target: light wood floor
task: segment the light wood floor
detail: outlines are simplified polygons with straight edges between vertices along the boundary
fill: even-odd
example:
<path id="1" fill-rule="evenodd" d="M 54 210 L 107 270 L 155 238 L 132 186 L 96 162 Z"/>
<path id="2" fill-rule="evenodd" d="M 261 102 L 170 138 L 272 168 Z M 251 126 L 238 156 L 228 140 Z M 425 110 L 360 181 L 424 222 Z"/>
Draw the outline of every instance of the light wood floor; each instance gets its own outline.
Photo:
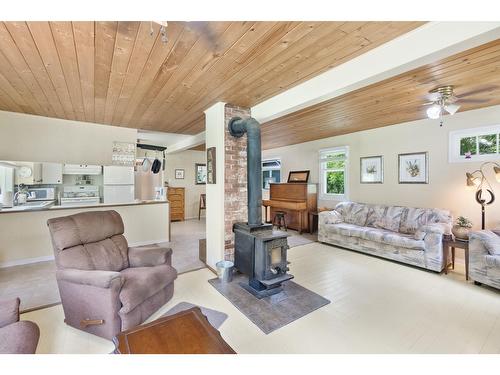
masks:
<path id="1" fill-rule="evenodd" d="M 221 327 L 221 334 L 238 353 L 500 353 L 500 292 L 486 287 L 479 287 L 465 281 L 463 271 L 458 264 L 457 269 L 445 276 L 402 265 L 388 261 L 318 243 L 313 243 L 290 249 L 291 271 L 298 283 L 330 299 L 332 303 L 268 335 L 264 334 L 213 288 L 206 281 L 215 276 L 206 269 L 180 275 L 176 282 L 174 298 L 150 319 L 156 318 L 182 300 L 225 312 L 230 316 Z M 35 320 L 41 327 L 41 338 L 38 353 L 109 353 L 113 348 L 112 343 L 64 325 L 61 305 L 25 314 L 21 318 Z"/>

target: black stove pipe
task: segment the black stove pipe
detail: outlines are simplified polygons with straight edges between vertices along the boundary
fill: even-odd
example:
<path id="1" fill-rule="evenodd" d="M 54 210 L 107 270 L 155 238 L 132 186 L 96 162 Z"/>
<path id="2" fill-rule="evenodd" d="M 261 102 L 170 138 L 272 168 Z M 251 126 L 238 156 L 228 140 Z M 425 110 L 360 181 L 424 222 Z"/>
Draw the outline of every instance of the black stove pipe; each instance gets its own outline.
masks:
<path id="1" fill-rule="evenodd" d="M 242 119 L 239 117 L 233 117 L 229 122 L 228 127 L 231 135 L 238 138 L 247 133 L 247 180 L 248 184 L 247 188 L 248 210 L 248 224 L 257 226 L 262 224 L 262 189 L 261 184 L 262 172 L 261 140 L 260 123 L 253 118 Z"/>

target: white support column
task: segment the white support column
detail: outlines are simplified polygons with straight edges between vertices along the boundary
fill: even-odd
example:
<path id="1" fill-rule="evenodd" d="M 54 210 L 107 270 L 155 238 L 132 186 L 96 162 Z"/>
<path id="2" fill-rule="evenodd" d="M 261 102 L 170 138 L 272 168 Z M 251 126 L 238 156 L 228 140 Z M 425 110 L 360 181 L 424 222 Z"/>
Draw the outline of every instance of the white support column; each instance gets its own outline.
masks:
<path id="1" fill-rule="evenodd" d="M 224 183 L 225 179 L 224 168 L 225 123 L 225 103 L 219 102 L 205 110 L 205 134 L 206 148 L 216 147 L 216 184 L 206 184 L 206 202 L 207 206 L 206 213 L 206 237 L 207 265 L 215 269 L 216 261 L 224 259 L 225 234 L 224 195 Z"/>

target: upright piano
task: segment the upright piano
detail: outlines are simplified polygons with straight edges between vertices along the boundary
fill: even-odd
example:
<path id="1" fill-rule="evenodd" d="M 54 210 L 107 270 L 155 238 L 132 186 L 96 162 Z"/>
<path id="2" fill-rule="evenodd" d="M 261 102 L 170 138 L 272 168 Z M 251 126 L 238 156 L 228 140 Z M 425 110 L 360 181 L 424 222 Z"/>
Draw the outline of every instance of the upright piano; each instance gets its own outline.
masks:
<path id="1" fill-rule="evenodd" d="M 317 210 L 317 184 L 307 183 L 270 183 L 270 194 L 269 199 L 263 201 L 263 206 L 266 207 L 266 217 L 267 215 L 267 208 L 270 207 L 270 216 L 271 222 L 274 217 L 276 211 L 282 211 L 286 213 L 286 223 L 288 228 L 295 229 L 301 233 L 304 228 L 309 228 L 309 212 Z"/>

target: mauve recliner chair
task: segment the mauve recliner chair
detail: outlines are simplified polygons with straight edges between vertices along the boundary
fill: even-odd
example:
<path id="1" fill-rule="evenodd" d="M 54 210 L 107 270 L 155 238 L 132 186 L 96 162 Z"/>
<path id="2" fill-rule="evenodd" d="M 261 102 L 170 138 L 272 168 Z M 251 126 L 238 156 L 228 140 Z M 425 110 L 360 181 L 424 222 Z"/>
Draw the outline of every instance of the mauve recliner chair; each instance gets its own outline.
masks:
<path id="1" fill-rule="evenodd" d="M 30 321 L 20 321 L 19 312 L 19 308 L 20 302 L 19 297 L 11 300 L 0 300 L 0 354 L 34 354 L 36 350 L 40 334 L 39 327 L 34 323 Z"/>
<path id="2" fill-rule="evenodd" d="M 156 245 L 136 247 L 129 247 L 124 235 L 124 227 L 122 219 L 115 210 L 78 213 L 74 215 L 50 219 L 47 223 L 51 234 L 57 268 L 56 277 L 67 324 L 71 326 L 111 340 L 119 332 L 141 324 L 164 304 L 172 298 L 177 271 L 171 266 L 171 249 Z"/>

